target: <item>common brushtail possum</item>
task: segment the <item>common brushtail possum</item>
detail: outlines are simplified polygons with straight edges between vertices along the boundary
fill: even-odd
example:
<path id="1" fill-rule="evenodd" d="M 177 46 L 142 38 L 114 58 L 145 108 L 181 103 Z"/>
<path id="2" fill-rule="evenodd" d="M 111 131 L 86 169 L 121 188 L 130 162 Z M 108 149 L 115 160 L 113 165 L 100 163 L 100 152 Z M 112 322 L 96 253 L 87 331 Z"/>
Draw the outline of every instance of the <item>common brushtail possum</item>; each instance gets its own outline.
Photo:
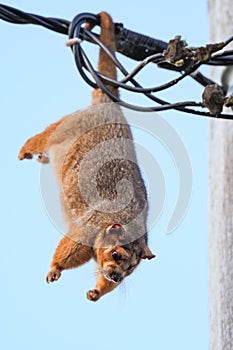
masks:
<path id="1" fill-rule="evenodd" d="M 121 110 L 120 106 L 112 102 L 108 96 L 97 87 L 92 93 L 92 106 L 84 110 L 78 111 L 61 119 L 27 141 L 20 151 L 19 159 L 29 159 L 36 155 L 41 163 L 51 163 L 59 186 L 61 204 L 65 220 L 68 227 L 67 233 L 60 241 L 52 259 L 51 268 L 46 278 L 47 282 L 53 282 L 59 279 L 63 270 L 78 267 L 93 258 L 97 264 L 97 279 L 95 288 L 86 293 L 89 300 L 95 301 L 118 286 L 124 278 L 133 272 L 142 259 L 150 259 L 154 257 L 147 244 L 147 229 L 146 225 L 148 206 L 145 186 L 138 166 L 130 128 Z M 100 39 L 115 54 L 115 46 L 114 25 L 110 16 L 105 12 L 100 12 L 99 17 L 101 30 Z M 116 80 L 116 67 L 104 50 L 100 48 L 100 54 L 98 68 L 99 72 Z M 119 92 L 116 87 L 109 85 L 110 91 L 118 97 Z"/>

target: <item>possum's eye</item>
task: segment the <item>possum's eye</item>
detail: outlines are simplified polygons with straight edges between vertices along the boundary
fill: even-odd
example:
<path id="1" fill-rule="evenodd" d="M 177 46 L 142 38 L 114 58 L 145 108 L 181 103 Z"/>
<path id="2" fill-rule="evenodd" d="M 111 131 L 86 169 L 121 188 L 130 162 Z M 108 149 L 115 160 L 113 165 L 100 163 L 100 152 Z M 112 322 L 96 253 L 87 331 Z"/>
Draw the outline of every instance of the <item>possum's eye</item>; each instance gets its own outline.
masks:
<path id="1" fill-rule="evenodd" d="M 115 262 L 119 261 L 120 257 L 120 256 L 117 251 L 113 250 L 112 252 L 112 256 Z"/>

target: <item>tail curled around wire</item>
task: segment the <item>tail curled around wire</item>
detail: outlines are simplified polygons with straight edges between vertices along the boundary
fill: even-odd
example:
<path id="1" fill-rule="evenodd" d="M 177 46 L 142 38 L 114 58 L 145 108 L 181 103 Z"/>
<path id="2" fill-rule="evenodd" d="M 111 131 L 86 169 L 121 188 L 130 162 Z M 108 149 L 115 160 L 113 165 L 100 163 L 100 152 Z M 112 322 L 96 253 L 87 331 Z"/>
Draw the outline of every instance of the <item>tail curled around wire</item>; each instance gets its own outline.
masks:
<path id="1" fill-rule="evenodd" d="M 116 50 L 115 39 L 114 28 L 114 24 L 112 19 L 110 15 L 104 12 L 99 13 L 101 31 L 100 35 L 100 39 L 112 52 L 114 54 Z M 116 67 L 114 63 L 105 51 L 101 47 L 100 50 L 98 68 L 99 73 L 107 76 L 115 80 L 117 77 Z M 99 87 L 93 91 L 92 98 L 92 105 L 95 105 L 112 101 Z M 109 90 L 118 98 L 119 95 L 117 88 L 110 85 L 106 85 Z"/>

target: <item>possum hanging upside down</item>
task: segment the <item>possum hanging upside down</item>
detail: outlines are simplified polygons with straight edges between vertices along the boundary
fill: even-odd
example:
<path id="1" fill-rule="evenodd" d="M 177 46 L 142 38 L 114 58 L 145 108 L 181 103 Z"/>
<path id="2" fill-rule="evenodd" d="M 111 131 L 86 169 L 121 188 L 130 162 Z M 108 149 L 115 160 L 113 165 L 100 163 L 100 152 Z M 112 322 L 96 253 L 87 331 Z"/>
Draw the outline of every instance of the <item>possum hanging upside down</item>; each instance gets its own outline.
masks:
<path id="1" fill-rule="evenodd" d="M 133 272 L 142 259 L 150 259 L 154 257 L 147 245 L 147 232 L 146 223 L 148 207 L 145 186 L 138 167 L 130 129 L 119 106 L 111 101 L 98 87 L 93 91 L 92 100 L 92 106 L 85 110 L 74 113 L 49 126 L 45 131 L 29 139 L 21 149 L 19 155 L 19 160 L 33 158 L 33 155 L 38 155 L 38 160 L 43 163 L 51 162 L 58 182 L 63 213 L 68 226 L 68 232 L 60 241 L 53 257 L 51 268 L 46 278 L 47 282 L 53 282 L 59 279 L 63 270 L 77 267 L 87 262 L 92 258 L 97 262 L 97 280 L 95 288 L 87 293 L 88 300 L 95 301 L 118 286 L 124 278 Z M 114 25 L 110 16 L 102 11 L 99 15 L 101 30 L 100 39 L 114 54 L 115 48 Z M 100 52 L 98 70 L 104 75 L 116 79 L 116 69 L 114 64 L 102 48 Z M 118 90 L 112 86 L 107 87 L 118 97 Z"/>

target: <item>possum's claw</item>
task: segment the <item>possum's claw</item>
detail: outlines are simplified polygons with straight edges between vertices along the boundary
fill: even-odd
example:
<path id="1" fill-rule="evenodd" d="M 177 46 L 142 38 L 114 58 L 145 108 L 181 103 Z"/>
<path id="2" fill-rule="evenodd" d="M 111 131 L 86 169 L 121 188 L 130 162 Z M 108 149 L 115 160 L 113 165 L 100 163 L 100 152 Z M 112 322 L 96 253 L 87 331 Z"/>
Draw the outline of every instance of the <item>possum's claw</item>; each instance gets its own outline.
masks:
<path id="1" fill-rule="evenodd" d="M 49 283 L 56 281 L 60 278 L 61 274 L 61 270 L 59 269 L 53 269 L 50 271 L 49 272 L 46 277 L 46 282 Z"/>

